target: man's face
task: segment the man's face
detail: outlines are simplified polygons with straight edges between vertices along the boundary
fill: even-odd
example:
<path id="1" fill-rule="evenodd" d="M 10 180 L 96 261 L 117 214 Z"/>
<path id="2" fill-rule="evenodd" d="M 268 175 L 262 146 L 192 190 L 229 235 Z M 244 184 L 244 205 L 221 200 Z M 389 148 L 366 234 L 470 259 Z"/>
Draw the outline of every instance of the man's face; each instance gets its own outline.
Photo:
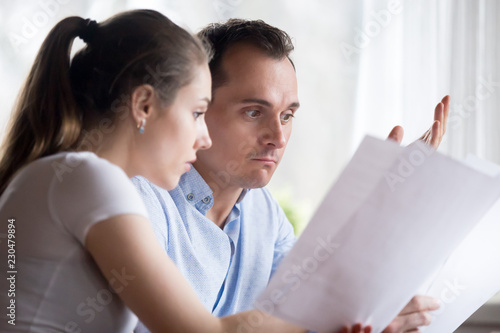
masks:
<path id="1" fill-rule="evenodd" d="M 256 188 L 264 186 L 269 182 L 283 154 L 292 130 L 292 116 L 298 108 L 297 83 L 295 71 L 290 61 L 286 58 L 278 60 L 271 58 L 254 46 L 245 44 L 238 44 L 231 47 L 222 58 L 222 66 L 226 79 L 225 83 L 214 91 L 213 101 L 206 115 L 206 121 L 212 141 L 212 149 L 198 152 L 198 160 L 194 165 L 214 191 L 230 187 L 235 188 Z"/>

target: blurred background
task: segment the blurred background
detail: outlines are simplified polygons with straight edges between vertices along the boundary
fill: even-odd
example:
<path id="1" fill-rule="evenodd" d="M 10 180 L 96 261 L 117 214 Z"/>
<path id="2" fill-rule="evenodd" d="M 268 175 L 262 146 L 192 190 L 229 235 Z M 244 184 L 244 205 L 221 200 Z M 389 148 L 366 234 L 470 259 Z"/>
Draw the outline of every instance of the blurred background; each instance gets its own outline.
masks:
<path id="1" fill-rule="evenodd" d="M 261 19 L 286 31 L 292 36 L 296 48 L 292 56 L 297 69 L 301 107 L 294 121 L 294 129 L 284 158 L 270 185 L 271 190 L 277 197 L 295 226 L 298 235 L 364 136 L 369 135 L 385 138 L 394 125 L 402 125 L 405 130 L 404 145 L 412 142 L 427 130 L 431 123 L 435 106 L 445 94 L 451 95 L 451 111 L 447 132 L 439 151 L 456 158 L 463 158 L 470 153 L 500 164 L 500 113 L 498 109 L 500 98 L 500 26 L 500 3 L 495 0 L 384 0 L 272 0 L 110 0 L 106 1 L 76 0 L 34 0 L 14 1 L 0 0 L 0 138 L 4 132 L 17 93 L 45 36 L 56 22 L 67 16 L 76 15 L 100 21 L 120 11 L 139 8 L 150 8 L 161 12 L 183 27 L 193 32 L 212 22 L 224 21 L 231 17 Z M 492 326 L 500 327 L 500 309 L 491 307 L 477 317 L 482 329 L 464 330 L 460 332 L 491 332 Z M 74 45 L 75 50 L 83 45 L 79 40 Z"/>

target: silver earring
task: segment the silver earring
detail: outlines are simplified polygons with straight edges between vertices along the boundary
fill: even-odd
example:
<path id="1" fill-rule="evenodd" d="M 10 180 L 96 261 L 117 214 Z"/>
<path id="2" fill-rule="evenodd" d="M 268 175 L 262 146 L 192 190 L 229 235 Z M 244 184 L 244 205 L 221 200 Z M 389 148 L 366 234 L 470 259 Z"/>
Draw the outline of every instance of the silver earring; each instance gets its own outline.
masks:
<path id="1" fill-rule="evenodd" d="M 140 125 L 138 123 L 137 128 L 139 129 L 139 133 L 142 134 L 144 133 L 145 129 L 146 120 L 144 119 L 142 119 Z"/>

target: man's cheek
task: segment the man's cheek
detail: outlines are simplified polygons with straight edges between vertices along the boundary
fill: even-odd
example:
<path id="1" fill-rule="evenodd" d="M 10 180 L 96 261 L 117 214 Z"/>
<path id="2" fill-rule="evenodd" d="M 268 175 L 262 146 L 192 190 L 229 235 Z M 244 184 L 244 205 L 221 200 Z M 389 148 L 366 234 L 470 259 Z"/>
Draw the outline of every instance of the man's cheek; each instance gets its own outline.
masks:
<path id="1" fill-rule="evenodd" d="M 238 146 L 237 154 L 242 157 L 241 158 L 242 160 L 247 158 L 250 159 L 255 157 L 258 155 L 258 151 L 255 148 L 252 140 L 247 138 L 248 139 L 243 139 Z"/>

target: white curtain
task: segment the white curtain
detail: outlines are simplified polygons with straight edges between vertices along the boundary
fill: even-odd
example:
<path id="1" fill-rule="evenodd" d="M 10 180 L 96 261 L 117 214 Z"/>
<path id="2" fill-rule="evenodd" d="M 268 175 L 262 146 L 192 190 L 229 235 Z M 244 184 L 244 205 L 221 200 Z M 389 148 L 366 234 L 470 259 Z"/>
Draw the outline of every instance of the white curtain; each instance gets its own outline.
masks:
<path id="1" fill-rule="evenodd" d="M 308 219 L 365 134 L 385 137 L 395 124 L 402 125 L 406 131 L 404 143 L 408 143 L 419 137 L 430 125 L 435 104 L 447 93 L 452 97 L 450 124 L 440 150 L 460 159 L 470 152 L 500 164 L 500 150 L 497 144 L 500 140 L 500 115 L 496 110 L 500 102 L 499 39 L 496 22 L 500 19 L 500 6 L 496 0 L 353 0 L 349 1 L 303 0 L 182 0 L 75 1 L 71 0 L 28 0 L 21 2 L 0 0 L 0 99 L 1 103 L 0 122 L 5 126 L 13 101 L 41 43 L 52 26 L 63 17 L 74 15 L 102 20 L 120 11 L 136 8 L 152 8 L 162 12 L 178 23 L 194 32 L 208 23 L 234 17 L 262 19 L 287 31 L 293 38 L 296 47 L 293 56 L 297 69 L 301 107 L 294 122 L 294 131 L 284 158 L 271 184 L 272 190 L 279 195 L 284 192 L 304 220 Z"/>
<path id="2" fill-rule="evenodd" d="M 499 137 L 500 117 L 498 110 L 500 99 L 500 69 L 499 38 L 497 22 L 500 17 L 500 4 L 494 0 L 443 0 L 437 1 L 427 0 L 423 1 L 405 1 L 401 14 L 393 19 L 387 27 L 382 28 L 380 34 L 372 38 L 371 44 L 364 49 L 361 55 L 355 114 L 356 136 L 354 142 L 358 142 L 364 133 L 374 131 L 379 135 L 383 134 L 383 124 L 389 119 L 395 119 L 402 123 L 407 130 L 408 141 L 416 138 L 430 122 L 431 109 L 444 94 L 450 94 L 452 98 L 450 119 L 447 133 L 441 150 L 459 159 L 470 153 L 500 163 Z M 365 1 L 364 13 L 384 10 L 388 3 L 384 1 Z"/>

